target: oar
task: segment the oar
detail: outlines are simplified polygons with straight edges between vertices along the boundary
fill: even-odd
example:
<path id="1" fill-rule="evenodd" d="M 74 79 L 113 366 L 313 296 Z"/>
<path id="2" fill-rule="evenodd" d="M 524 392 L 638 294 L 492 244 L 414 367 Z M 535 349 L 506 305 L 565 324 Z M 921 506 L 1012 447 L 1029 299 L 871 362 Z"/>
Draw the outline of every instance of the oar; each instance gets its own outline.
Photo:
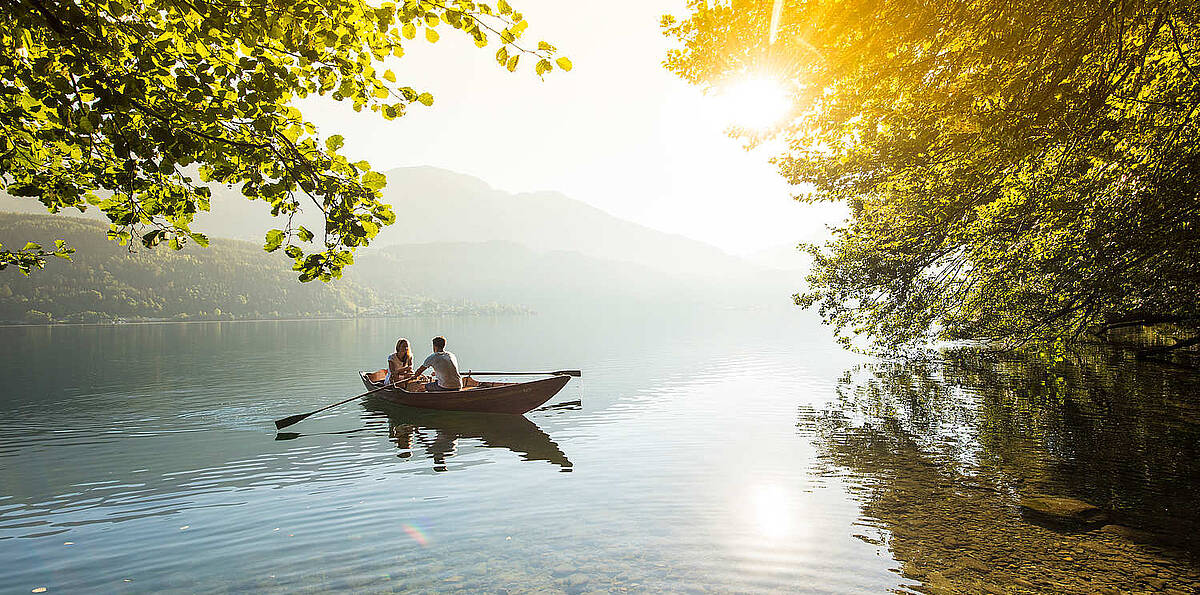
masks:
<path id="1" fill-rule="evenodd" d="M 308 417 L 315 414 L 338 406 L 360 398 L 392 387 L 411 378 L 411 377 L 397 381 L 346 399 L 308 413 L 295 415 L 280 419 L 274 422 L 276 426 L 277 430 L 284 428 L 299 422 Z"/>
<path id="2" fill-rule="evenodd" d="M 468 370 L 463 376 L 484 375 L 563 375 L 575 377 L 581 377 L 581 370 L 565 370 L 538 372 L 493 372 L 489 371 L 485 372 Z"/>

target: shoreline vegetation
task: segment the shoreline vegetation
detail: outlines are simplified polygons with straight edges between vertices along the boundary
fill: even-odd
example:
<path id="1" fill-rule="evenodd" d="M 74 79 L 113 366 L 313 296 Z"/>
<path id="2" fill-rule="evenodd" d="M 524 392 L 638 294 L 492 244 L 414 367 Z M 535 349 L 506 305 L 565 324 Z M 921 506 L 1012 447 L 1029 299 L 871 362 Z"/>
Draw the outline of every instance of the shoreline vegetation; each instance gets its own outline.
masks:
<path id="1" fill-rule="evenodd" d="M 484 311 L 446 312 L 431 314 L 417 312 L 412 314 L 341 316 L 321 316 L 265 318 L 201 318 L 179 319 L 120 319 L 108 321 L 85 322 L 75 321 L 54 321 L 49 323 L 0 321 L 0 328 L 29 327 L 95 326 L 147 325 L 162 324 L 201 324 L 234 322 L 239 323 L 322 321 L 372 320 L 414 318 L 430 316 L 435 317 L 496 317 L 519 316 L 536 316 L 538 312 L 531 310 L 522 311 L 488 312 Z"/>
<path id="2" fill-rule="evenodd" d="M 104 223 L 55 215 L 20 215 L 0 212 L 0 242 L 20 235 L 48 242 L 62 238 L 78 250 L 69 262 L 57 258 L 29 276 L 9 275 L 0 280 L 0 325 L 78 324 L 118 324 L 136 322 L 164 322 L 357 318 L 460 315 L 526 315 L 534 313 L 528 306 L 441 299 L 377 290 L 363 281 L 343 279 L 333 284 L 296 284 L 290 271 L 262 255 L 261 248 L 250 242 L 214 238 L 209 248 L 176 251 L 128 249 L 106 239 Z"/>
<path id="3" fill-rule="evenodd" d="M 666 53 L 665 67 L 698 88 L 717 87 L 750 71 L 772 80 L 788 110 L 773 129 L 732 131 L 748 143 L 779 142 L 773 164 L 805 203 L 845 204 L 850 214 L 826 242 L 804 244 L 813 261 L 806 288 L 795 295 L 796 304 L 817 311 L 844 341 L 881 353 L 942 340 L 981 340 L 1009 349 L 1108 339 L 1128 329 L 1190 328 L 1193 336 L 1156 348 L 1155 354 L 1200 346 L 1200 228 L 1196 224 L 1200 165 L 1200 13 L 1193 4 L 1164 2 L 1035 4 L 1003 2 L 842 2 L 782 3 L 761 0 L 736 3 L 691 2 L 682 17 L 663 16 L 663 32 L 678 45 Z"/>

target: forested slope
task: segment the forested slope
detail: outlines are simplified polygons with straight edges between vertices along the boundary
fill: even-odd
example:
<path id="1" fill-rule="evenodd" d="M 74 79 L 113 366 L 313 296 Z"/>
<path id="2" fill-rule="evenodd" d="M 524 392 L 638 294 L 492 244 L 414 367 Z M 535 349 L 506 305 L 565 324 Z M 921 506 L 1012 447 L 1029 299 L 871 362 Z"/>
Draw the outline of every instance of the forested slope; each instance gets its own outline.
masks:
<path id="1" fill-rule="evenodd" d="M 105 239 L 106 226 L 98 222 L 60 216 L 19 215 L 0 212 L 0 243 L 19 246 L 30 240 L 52 246 L 55 239 L 64 239 L 77 250 L 71 262 L 52 258 L 45 269 L 26 277 L 13 268 L 0 272 L 0 322 L 97 322 L 150 319 L 233 319 L 352 316 L 366 314 L 392 315 L 413 314 L 504 312 L 516 310 L 500 306 L 480 306 L 463 303 L 439 303 L 409 296 L 382 295 L 363 285 L 346 280 L 333 283 L 298 283 L 285 257 L 264 253 L 258 244 L 233 240 L 213 239 L 210 248 L 188 247 L 181 251 L 137 249 L 133 251 Z"/>

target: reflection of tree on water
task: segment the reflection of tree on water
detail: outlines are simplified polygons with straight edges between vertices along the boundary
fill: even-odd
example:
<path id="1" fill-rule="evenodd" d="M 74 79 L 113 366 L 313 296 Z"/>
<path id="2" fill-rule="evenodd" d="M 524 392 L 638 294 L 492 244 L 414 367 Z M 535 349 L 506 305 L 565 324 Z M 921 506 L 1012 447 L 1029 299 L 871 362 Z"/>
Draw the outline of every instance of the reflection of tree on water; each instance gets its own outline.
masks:
<path id="1" fill-rule="evenodd" d="M 1165 584 L 1196 585 L 1200 577 L 1181 550 L 1127 541 L 1116 526 L 1067 534 L 1025 522 L 1015 508 L 1020 496 L 1044 492 L 1082 498 L 1112 511 L 1113 522 L 1150 529 L 1194 554 L 1200 550 L 1195 535 L 1200 513 L 1194 509 L 1194 489 L 1200 485 L 1200 417 L 1189 400 L 1199 382 L 1196 373 L 1134 361 L 1118 352 L 1097 350 L 1061 361 L 960 350 L 929 361 L 879 364 L 848 372 L 841 385 L 839 408 L 821 413 L 804 412 L 799 426 L 814 436 L 830 470 L 844 469 L 863 483 L 865 517 L 891 536 L 888 544 L 910 578 L 920 579 L 928 590 L 986 591 L 1001 585 L 1006 590 L 1091 592 L 1103 586 L 1125 591 L 1152 590 Z"/>
<path id="2" fill-rule="evenodd" d="M 435 471 L 447 471 L 446 459 L 457 454 L 460 439 L 478 439 L 484 448 L 504 448 L 519 454 L 525 461 L 546 461 L 559 466 L 565 471 L 571 470 L 572 464 L 546 433 L 525 416 L 461 412 L 445 412 L 419 409 L 396 405 L 377 400 L 366 400 L 363 405 L 367 410 L 388 420 L 390 437 L 402 451 L 400 456 L 407 458 L 420 447 L 433 462 Z"/>

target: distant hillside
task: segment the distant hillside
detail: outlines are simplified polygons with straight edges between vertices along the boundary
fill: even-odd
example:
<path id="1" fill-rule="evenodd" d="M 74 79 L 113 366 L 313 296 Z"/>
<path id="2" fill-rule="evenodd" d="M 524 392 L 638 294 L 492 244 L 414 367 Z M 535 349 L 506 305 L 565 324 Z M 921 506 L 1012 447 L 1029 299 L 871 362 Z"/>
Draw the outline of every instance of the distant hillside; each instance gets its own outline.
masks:
<path id="1" fill-rule="evenodd" d="M 387 170 L 388 184 L 383 195 L 396 211 L 399 222 L 381 235 L 379 244 L 505 241 L 525 246 L 534 250 L 575 252 L 598 259 L 638 264 L 648 268 L 684 275 L 715 276 L 750 273 L 754 266 L 709 244 L 652 229 L 611 215 L 601 210 L 557 192 L 543 192 L 511 194 L 496 190 L 477 178 L 432 167 L 412 167 Z"/>
<path id="2" fill-rule="evenodd" d="M 496 190 L 478 178 L 433 167 L 406 167 L 387 171 L 388 185 L 383 189 L 384 200 L 393 206 L 398 218 L 396 224 L 384 229 L 372 245 L 449 243 L 503 241 L 525 246 L 535 251 L 573 251 L 598 259 L 639 264 L 652 269 L 679 274 L 704 276 L 741 275 L 752 272 L 757 266 L 710 245 L 678 235 L 669 234 L 627 221 L 557 192 L 545 192 L 512 194 Z M 210 235 L 262 243 L 266 230 L 284 223 L 270 216 L 267 203 L 246 200 L 237 190 L 218 186 L 213 188 L 212 212 L 198 214 L 194 228 Z M 43 206 L 32 199 L 0 196 L 0 212 L 45 213 Z M 299 215 L 309 228 L 320 229 L 312 208 Z M 96 209 L 90 209 L 86 218 L 102 217 Z"/>
<path id="3" fill-rule="evenodd" d="M 797 272 L 805 272 L 811 267 L 811 257 L 799 249 L 796 244 L 787 244 L 768 247 L 745 255 L 745 259 L 761 267 L 775 270 Z"/>
<path id="4" fill-rule="evenodd" d="M 346 276 L 366 285 L 360 275 L 370 276 L 369 284 L 383 296 L 392 292 L 425 295 L 437 298 L 522 304 L 541 312 L 562 311 L 601 311 L 609 307 L 667 306 L 678 309 L 683 307 L 718 308 L 791 308 L 791 293 L 797 289 L 795 276 L 781 271 L 765 271 L 754 284 L 666 273 L 639 265 L 602 260 L 575 252 L 558 251 L 540 252 L 509 242 L 402 245 L 365 253 Z"/>
<path id="5" fill-rule="evenodd" d="M 511 242 L 491 241 L 479 243 L 464 242 L 391 246 L 383 250 L 364 253 L 346 277 L 374 288 L 382 294 L 415 294 L 440 298 L 525 304 L 539 310 L 601 306 L 606 303 L 666 303 L 674 305 L 728 303 L 736 302 L 736 288 L 722 289 L 695 279 L 667 274 L 639 265 L 598 259 L 575 252 L 556 251 L 540 252 Z"/>
<path id="6" fill-rule="evenodd" d="M 605 302 L 689 304 L 750 307 L 789 303 L 789 296 L 801 287 L 802 276 L 776 259 L 749 260 L 732 256 L 710 245 L 622 220 L 584 203 L 554 192 L 511 194 L 494 189 L 478 178 L 430 167 L 390 169 L 383 198 L 393 205 L 398 220 L 356 256 L 356 264 L 346 270 L 349 289 L 338 289 L 360 296 L 349 302 L 361 306 L 370 287 L 380 299 L 406 301 L 395 296 L 427 296 L 442 301 L 467 300 L 525 305 L 541 310 L 553 307 Z M 211 213 L 198 214 L 195 228 L 212 236 L 248 240 L 253 253 L 262 244 L 265 230 L 283 223 L 269 216 L 266 203 L 248 201 L 233 189 L 214 187 Z M 270 255 L 245 253 L 237 258 L 269 266 L 281 280 L 290 276 L 289 264 Z M 37 213 L 42 207 L 36 201 L 0 196 L 0 210 L 20 209 Z M 312 212 L 300 218 L 315 230 Z M 102 231 L 93 240 L 104 243 Z"/>
<path id="7" fill-rule="evenodd" d="M 501 306 L 482 306 L 451 300 L 438 301 L 390 292 L 383 296 L 366 286 L 350 282 L 300 284 L 289 267 L 289 258 L 263 252 L 259 244 L 215 238 L 209 248 L 190 247 L 177 253 L 168 249 L 130 251 L 105 238 L 106 226 L 98 222 L 61 216 L 0 214 L 0 243 L 19 246 L 30 240 L 50 244 L 56 239 L 66 239 L 77 251 L 71 262 L 51 258 L 46 268 L 26 277 L 11 268 L 0 273 L 0 322 L 97 322 L 148 319 L 226 319 L 314 317 L 338 317 L 371 314 L 392 315 L 405 314 L 507 312 L 524 310 Z"/>

